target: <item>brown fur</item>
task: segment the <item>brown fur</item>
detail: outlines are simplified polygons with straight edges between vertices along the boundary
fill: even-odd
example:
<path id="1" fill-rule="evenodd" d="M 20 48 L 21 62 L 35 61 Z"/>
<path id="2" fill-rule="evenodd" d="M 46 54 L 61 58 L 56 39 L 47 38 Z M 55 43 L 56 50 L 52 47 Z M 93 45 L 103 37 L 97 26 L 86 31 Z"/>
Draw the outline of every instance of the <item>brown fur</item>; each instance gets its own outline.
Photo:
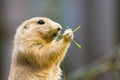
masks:
<path id="1" fill-rule="evenodd" d="M 26 20 L 17 30 L 15 37 L 13 52 L 12 57 L 12 61 L 10 73 L 9 78 L 9 80 L 60 80 L 61 73 L 60 64 L 64 57 L 71 41 L 73 37 L 73 33 L 71 29 L 66 30 L 61 40 L 57 41 L 55 41 L 55 35 L 53 34 L 59 34 L 59 32 L 58 28 L 61 28 L 61 26 L 57 23 L 47 18 L 43 17 L 36 17 L 29 20 Z M 40 20 L 42 20 L 46 23 L 44 24 L 40 24 L 36 23 Z"/>

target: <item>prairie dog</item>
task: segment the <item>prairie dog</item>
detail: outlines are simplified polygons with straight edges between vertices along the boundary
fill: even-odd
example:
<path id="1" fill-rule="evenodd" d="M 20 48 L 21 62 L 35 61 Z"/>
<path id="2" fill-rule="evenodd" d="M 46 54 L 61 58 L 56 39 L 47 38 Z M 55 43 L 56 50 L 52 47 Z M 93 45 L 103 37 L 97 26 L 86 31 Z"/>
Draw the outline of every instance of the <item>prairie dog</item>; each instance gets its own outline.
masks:
<path id="1" fill-rule="evenodd" d="M 59 34 L 61 29 L 62 29 L 61 25 L 47 18 L 43 17 L 36 17 L 28 20 L 27 20 L 20 25 L 17 30 L 15 36 L 13 51 L 12 56 L 12 61 L 11 65 L 10 74 L 8 80 L 61 80 L 61 77 L 62 73 L 60 68 L 60 64 L 63 59 L 65 56 L 67 49 L 68 49 L 72 39 L 73 39 L 73 33 L 71 29 L 66 29 L 61 40 L 57 41 L 55 41 L 55 37 Z"/>

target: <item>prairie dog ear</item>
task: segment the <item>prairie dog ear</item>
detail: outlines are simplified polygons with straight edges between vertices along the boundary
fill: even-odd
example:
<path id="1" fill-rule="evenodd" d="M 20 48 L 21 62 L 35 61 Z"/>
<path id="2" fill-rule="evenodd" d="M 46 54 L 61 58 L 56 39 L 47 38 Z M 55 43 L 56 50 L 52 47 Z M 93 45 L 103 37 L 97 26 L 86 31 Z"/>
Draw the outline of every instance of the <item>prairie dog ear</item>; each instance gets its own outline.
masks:
<path id="1" fill-rule="evenodd" d="M 25 32 L 29 32 L 31 29 L 30 25 L 26 25 L 24 26 L 23 27 L 23 31 Z"/>
<path id="2" fill-rule="evenodd" d="M 28 26 L 24 26 L 24 29 L 27 30 L 30 28 Z"/>
<path id="3" fill-rule="evenodd" d="M 30 29 L 30 24 L 29 26 L 28 21 L 25 21 L 23 25 L 23 30 L 25 31 L 29 31 Z"/>

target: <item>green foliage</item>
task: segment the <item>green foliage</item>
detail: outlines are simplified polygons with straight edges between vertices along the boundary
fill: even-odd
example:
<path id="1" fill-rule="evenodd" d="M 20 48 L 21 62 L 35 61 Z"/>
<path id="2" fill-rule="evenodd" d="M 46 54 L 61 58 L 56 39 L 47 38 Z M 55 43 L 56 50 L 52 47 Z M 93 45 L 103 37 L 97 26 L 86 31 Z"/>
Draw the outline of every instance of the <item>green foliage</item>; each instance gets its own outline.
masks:
<path id="1" fill-rule="evenodd" d="M 79 48 L 81 48 L 81 45 L 74 40 L 71 41 Z M 60 34 L 56 37 L 56 41 L 58 41 L 63 35 L 64 34 Z M 74 30 L 73 28 L 73 33 L 74 33 L 80 29 L 80 26 L 77 26 Z M 71 27 L 68 26 L 65 28 L 69 29 Z"/>

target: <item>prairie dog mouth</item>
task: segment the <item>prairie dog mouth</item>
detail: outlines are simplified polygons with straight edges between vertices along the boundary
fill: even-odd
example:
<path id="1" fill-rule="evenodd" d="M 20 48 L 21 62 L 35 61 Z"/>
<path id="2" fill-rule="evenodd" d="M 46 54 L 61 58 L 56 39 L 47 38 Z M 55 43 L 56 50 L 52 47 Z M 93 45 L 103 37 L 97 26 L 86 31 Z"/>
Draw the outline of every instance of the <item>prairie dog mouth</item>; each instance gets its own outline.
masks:
<path id="1" fill-rule="evenodd" d="M 51 35 L 54 37 L 56 37 L 59 33 L 60 35 L 60 31 L 56 32 L 55 32 Z"/>
<path id="2" fill-rule="evenodd" d="M 58 34 L 59 33 L 53 33 L 53 35 L 55 38 Z"/>

